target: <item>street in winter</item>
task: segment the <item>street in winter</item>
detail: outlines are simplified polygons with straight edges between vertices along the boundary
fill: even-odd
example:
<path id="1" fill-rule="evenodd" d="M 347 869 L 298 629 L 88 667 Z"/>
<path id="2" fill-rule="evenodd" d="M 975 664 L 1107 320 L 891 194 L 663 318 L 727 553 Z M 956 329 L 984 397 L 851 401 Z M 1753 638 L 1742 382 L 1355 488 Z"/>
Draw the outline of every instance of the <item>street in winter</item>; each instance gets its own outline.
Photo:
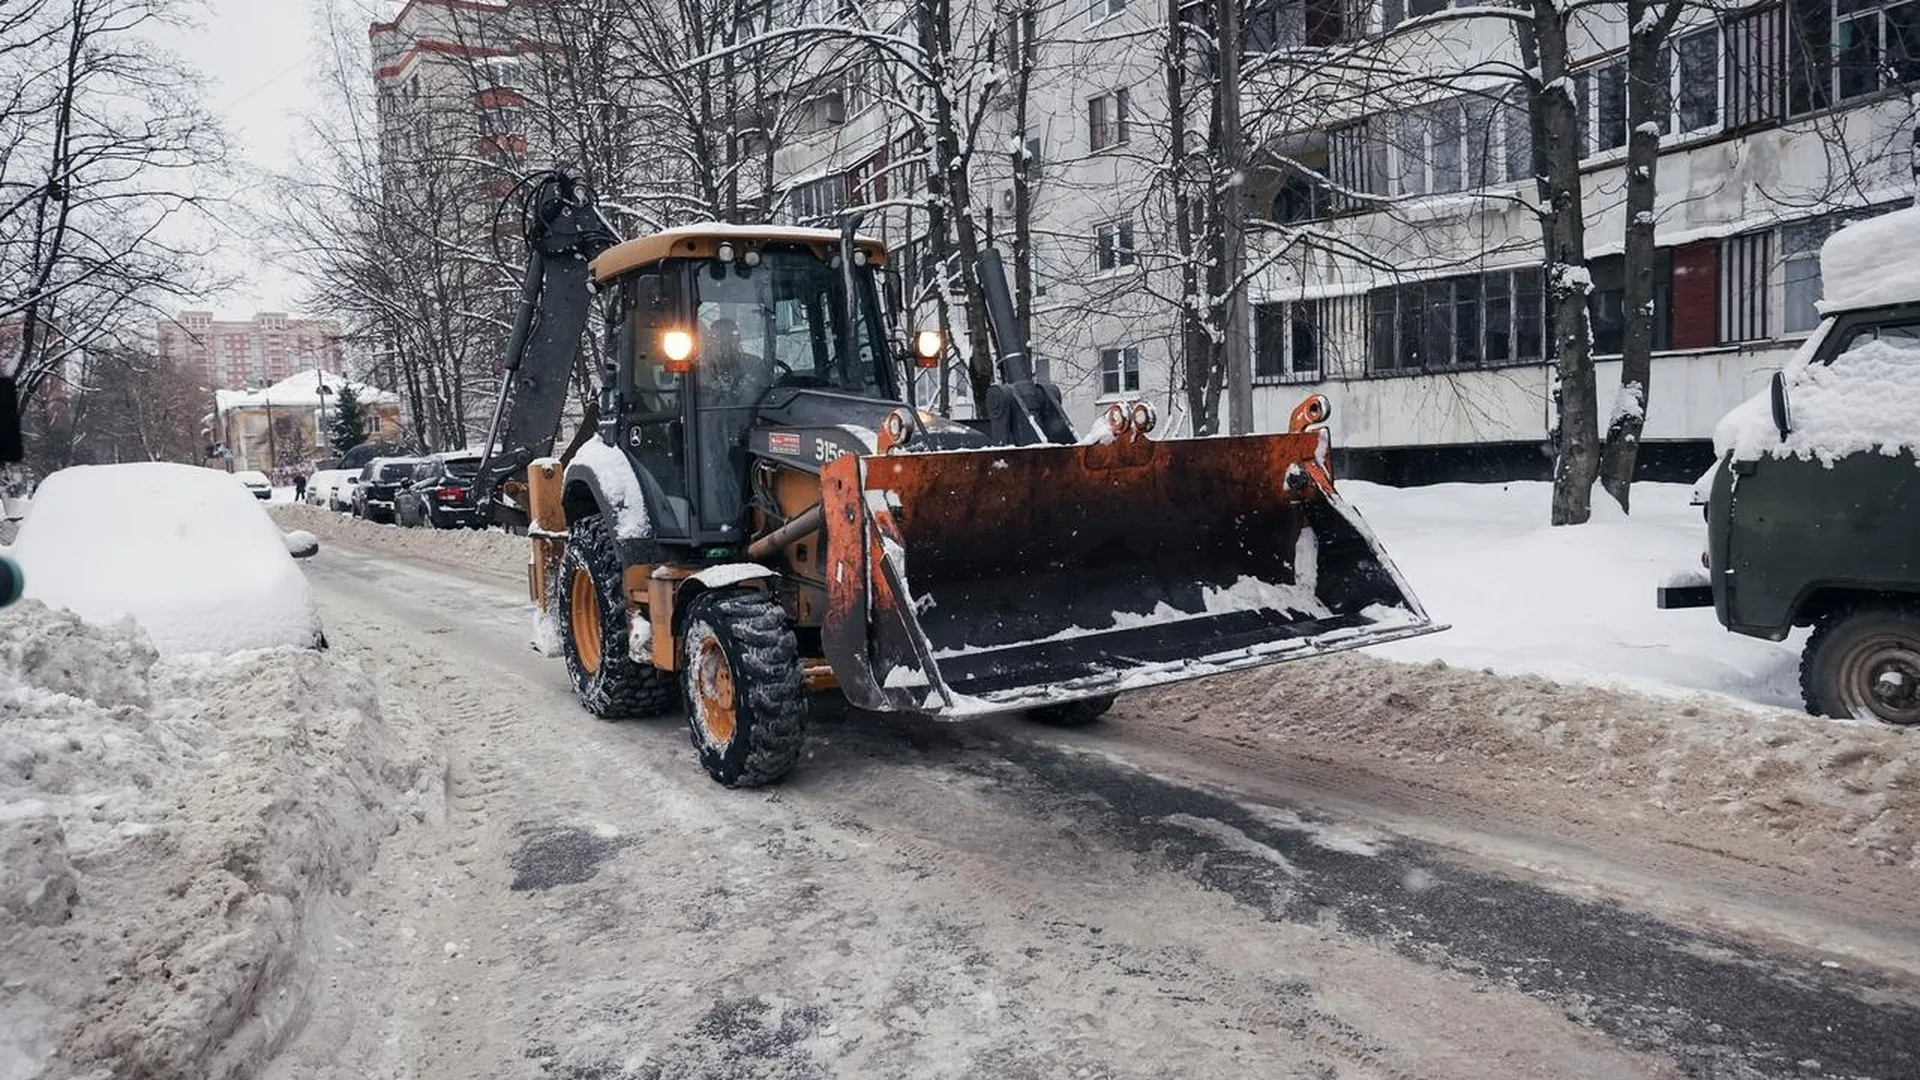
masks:
<path id="1" fill-rule="evenodd" d="M 1091 0 L 11 0 L 0 23 L 0 1080 L 664 1080 L 857 1077 L 1910 1080 L 1920 1076 L 1920 31 L 1920 3 L 1704 5 L 1662 0 L 1475 6 L 1381 0 Z"/>

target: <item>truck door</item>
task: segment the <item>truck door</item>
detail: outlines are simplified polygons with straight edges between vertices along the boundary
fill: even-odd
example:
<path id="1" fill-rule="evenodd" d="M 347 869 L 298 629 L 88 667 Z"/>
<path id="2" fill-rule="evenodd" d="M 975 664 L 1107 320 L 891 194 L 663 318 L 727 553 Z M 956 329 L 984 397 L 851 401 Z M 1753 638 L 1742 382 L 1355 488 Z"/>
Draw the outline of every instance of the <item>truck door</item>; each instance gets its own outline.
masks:
<path id="1" fill-rule="evenodd" d="M 668 371 L 660 351 L 660 335 L 675 324 L 678 291 L 674 286 L 677 275 L 659 267 L 629 276 L 620 292 L 623 308 L 611 313 L 609 343 L 622 393 L 615 403 L 617 439 L 642 472 L 642 484 L 648 487 L 656 539 L 690 540 L 693 527 L 689 480 L 691 465 L 685 442 L 685 376 Z"/>

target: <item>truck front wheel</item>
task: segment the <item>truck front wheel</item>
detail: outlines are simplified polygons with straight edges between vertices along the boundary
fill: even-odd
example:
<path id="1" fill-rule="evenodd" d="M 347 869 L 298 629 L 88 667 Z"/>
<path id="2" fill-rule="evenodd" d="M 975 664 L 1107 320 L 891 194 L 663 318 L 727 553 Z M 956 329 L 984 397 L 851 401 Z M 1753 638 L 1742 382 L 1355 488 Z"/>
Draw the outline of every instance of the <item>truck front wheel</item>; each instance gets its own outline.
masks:
<path id="1" fill-rule="evenodd" d="M 1807 709 L 1814 714 L 1838 718 L 1875 719 L 1897 725 L 1920 725 L 1920 614 L 1908 609 L 1874 606 L 1856 606 L 1835 612 L 1820 620 L 1808 643 L 1801 663 L 1801 685 Z"/>
<path id="2" fill-rule="evenodd" d="M 797 763 L 804 739 L 804 696 L 796 637 L 786 613 L 772 595 L 759 589 L 729 588 L 700 593 L 688 606 L 681 671 L 691 737 L 702 764 L 713 779 L 730 787 L 765 785 L 784 777 Z"/>

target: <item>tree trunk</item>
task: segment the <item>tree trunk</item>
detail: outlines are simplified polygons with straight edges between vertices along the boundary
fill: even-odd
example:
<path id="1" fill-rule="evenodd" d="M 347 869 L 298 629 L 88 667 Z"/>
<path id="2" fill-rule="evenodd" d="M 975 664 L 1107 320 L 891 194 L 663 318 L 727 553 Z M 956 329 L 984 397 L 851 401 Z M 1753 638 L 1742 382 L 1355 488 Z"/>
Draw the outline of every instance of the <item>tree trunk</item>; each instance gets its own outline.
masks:
<path id="1" fill-rule="evenodd" d="M 1651 359 L 1655 327 L 1653 276 L 1655 256 L 1655 225 L 1656 177 L 1660 139 L 1658 111 L 1663 108 L 1665 76 L 1661 62 L 1662 46 L 1681 10 L 1678 0 L 1657 6 L 1647 0 L 1627 0 L 1627 17 L 1631 32 L 1627 61 L 1627 120 L 1629 127 L 1625 197 L 1626 221 L 1624 243 L 1624 335 L 1620 388 L 1610 409 L 1599 468 L 1602 488 L 1627 511 L 1651 386 Z"/>
<path id="2" fill-rule="evenodd" d="M 1008 57 L 1014 68 L 1014 124 L 1020 144 L 1013 156 L 1012 185 L 1013 196 L 1012 251 L 1014 304 L 1022 348 L 1027 351 L 1037 373 L 1045 375 L 1042 358 L 1034 356 L 1031 340 L 1033 292 L 1032 241 L 1033 172 L 1035 165 L 1027 152 L 1029 115 L 1028 94 L 1035 60 L 1034 37 L 1037 27 L 1034 3 L 1025 0 L 1011 19 L 1016 28 L 1018 55 Z"/>
<path id="3" fill-rule="evenodd" d="M 1240 280 L 1245 263 L 1245 187 L 1240 100 L 1241 5 L 1234 0 L 1215 0 L 1215 27 L 1218 68 L 1214 84 L 1215 120 L 1212 142 L 1217 161 L 1217 180 L 1211 203 L 1218 208 L 1219 232 L 1216 283 L 1212 296 L 1217 299 L 1219 359 L 1225 371 L 1228 393 L 1229 434 L 1251 434 L 1253 427 L 1250 341 L 1245 293 Z"/>
<path id="4" fill-rule="evenodd" d="M 1214 340 L 1208 331 L 1207 306 L 1209 281 L 1202 276 L 1201 265 L 1192 255 L 1204 241 L 1212 251 L 1212 238 L 1196 234 L 1195 223 L 1209 203 L 1196 195 L 1189 173 L 1186 52 L 1181 0 L 1168 0 L 1164 80 L 1167 96 L 1169 144 L 1168 180 L 1177 250 L 1180 254 L 1179 370 L 1194 436 L 1218 433 L 1220 384 Z"/>
<path id="5" fill-rule="evenodd" d="M 1599 443 L 1588 297 L 1592 284 L 1586 264 L 1578 123 L 1570 72 L 1567 15 L 1559 0 L 1533 0 L 1530 27 L 1541 80 L 1529 93 L 1536 170 L 1539 178 L 1547 303 L 1557 355 L 1556 371 L 1553 482 L 1551 524 L 1583 524 L 1590 518 L 1590 500 L 1599 465 Z"/>

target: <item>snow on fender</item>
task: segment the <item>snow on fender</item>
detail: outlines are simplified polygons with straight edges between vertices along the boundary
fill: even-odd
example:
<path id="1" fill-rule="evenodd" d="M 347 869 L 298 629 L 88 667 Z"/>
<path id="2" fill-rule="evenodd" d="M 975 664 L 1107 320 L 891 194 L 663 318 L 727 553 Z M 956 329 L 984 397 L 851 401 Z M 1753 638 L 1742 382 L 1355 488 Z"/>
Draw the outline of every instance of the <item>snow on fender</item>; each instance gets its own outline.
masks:
<path id="1" fill-rule="evenodd" d="M 758 563 L 744 562 L 721 564 L 706 568 L 686 578 L 687 582 L 696 582 L 706 589 L 722 588 L 753 580 L 774 578 L 779 576 L 776 572 Z M 656 569 L 655 576 L 661 576 L 660 571 Z"/>

